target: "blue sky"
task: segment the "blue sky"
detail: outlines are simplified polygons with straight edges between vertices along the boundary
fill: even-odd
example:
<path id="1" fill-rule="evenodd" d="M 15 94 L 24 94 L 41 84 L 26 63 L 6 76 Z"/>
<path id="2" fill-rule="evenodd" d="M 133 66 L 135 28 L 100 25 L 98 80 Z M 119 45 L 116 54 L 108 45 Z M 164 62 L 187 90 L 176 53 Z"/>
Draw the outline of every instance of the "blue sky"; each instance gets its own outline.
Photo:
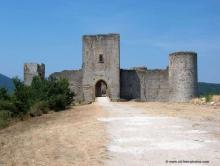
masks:
<path id="1" fill-rule="evenodd" d="M 16 76 L 23 78 L 23 63 L 30 62 L 45 63 L 47 75 L 56 71 L 61 71 L 65 69 L 77 69 L 81 68 L 82 60 L 82 46 L 81 37 L 85 34 L 108 33 L 120 33 L 121 37 L 121 68 L 127 68 L 137 66 L 146 66 L 151 69 L 158 68 L 165 68 L 168 64 L 168 54 L 177 51 L 194 51 L 198 53 L 199 81 L 208 82 L 220 83 L 220 0 L 186 0 L 182 1 L 176 0 L 18 0 L 1 0 L 0 5 L 0 73 L 4 74 L 11 77 Z"/>

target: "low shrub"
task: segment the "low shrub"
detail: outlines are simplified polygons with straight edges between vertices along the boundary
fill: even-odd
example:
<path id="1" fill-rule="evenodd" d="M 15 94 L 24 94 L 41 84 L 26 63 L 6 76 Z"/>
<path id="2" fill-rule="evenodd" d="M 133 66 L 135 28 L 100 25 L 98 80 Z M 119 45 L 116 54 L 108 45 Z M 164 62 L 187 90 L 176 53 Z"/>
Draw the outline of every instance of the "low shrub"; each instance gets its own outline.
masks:
<path id="1" fill-rule="evenodd" d="M 30 116 L 34 117 L 39 116 L 41 116 L 43 114 L 47 114 L 49 111 L 49 106 L 47 102 L 41 101 L 36 103 L 32 106 L 31 106 L 30 110 L 30 114 L 29 112 Z"/>
<path id="2" fill-rule="evenodd" d="M 4 110 L 0 110 L 0 128 L 3 128 L 8 126 L 10 121 L 11 116 L 11 112 L 9 111 Z"/>
<path id="3" fill-rule="evenodd" d="M 13 102 L 12 102 L 8 100 L 0 100 L 0 110 L 9 110 L 11 112 L 15 112 L 16 111 L 16 107 Z"/>
<path id="4" fill-rule="evenodd" d="M 212 99 L 212 95 L 210 94 L 205 96 L 206 102 L 210 102 Z"/>
<path id="5" fill-rule="evenodd" d="M 52 96 L 49 100 L 49 105 L 52 110 L 56 111 L 60 111 L 65 109 L 67 104 L 66 103 L 65 96 L 63 95 L 58 95 L 56 96 Z"/>
<path id="6" fill-rule="evenodd" d="M 7 89 L 3 88 L 0 88 L 0 100 L 9 100 L 10 98 L 9 93 L 8 95 Z"/>

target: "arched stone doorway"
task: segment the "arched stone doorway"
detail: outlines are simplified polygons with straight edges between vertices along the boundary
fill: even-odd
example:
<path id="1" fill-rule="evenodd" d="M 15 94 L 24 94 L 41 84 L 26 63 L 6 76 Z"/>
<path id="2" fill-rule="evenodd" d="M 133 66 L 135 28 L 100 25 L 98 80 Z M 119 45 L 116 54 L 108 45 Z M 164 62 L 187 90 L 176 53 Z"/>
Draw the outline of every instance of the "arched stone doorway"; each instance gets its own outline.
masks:
<path id="1" fill-rule="evenodd" d="M 106 82 L 102 80 L 101 80 L 97 82 L 95 86 L 95 93 L 96 97 L 106 97 L 107 95 L 107 87 L 108 89 Z"/>

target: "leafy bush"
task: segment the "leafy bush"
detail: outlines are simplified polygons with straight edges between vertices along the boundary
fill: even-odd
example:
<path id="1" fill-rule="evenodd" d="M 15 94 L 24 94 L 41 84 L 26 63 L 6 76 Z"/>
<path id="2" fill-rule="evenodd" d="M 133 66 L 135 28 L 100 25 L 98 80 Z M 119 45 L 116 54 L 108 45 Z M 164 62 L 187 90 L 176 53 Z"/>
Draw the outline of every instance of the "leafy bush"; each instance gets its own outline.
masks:
<path id="1" fill-rule="evenodd" d="M 54 111 L 64 110 L 66 107 L 67 106 L 71 104 L 73 100 L 74 93 L 70 91 L 69 86 L 69 84 L 67 80 L 52 80 L 49 85 L 50 85 L 48 92 L 48 100 L 50 108 L 56 110 Z"/>
<path id="2" fill-rule="evenodd" d="M 31 105 L 35 103 L 37 101 L 43 101 L 48 100 L 48 91 L 51 83 L 47 80 L 44 80 L 38 77 L 34 77 L 34 78 L 30 87 L 29 88 L 30 93 L 29 100 Z"/>
<path id="3" fill-rule="evenodd" d="M 0 110 L 8 110 L 12 112 L 16 112 L 16 106 L 13 104 L 15 103 L 13 103 L 9 100 L 0 100 Z"/>
<path id="4" fill-rule="evenodd" d="M 32 116 L 39 116 L 43 114 L 43 113 L 47 113 L 49 109 L 57 111 L 64 110 L 73 101 L 74 93 L 71 92 L 68 81 L 63 79 L 59 80 L 52 79 L 48 80 L 44 80 L 39 77 L 35 77 L 32 82 L 31 86 L 25 86 L 23 82 L 17 78 L 14 78 L 13 80 L 15 88 L 13 94 L 9 95 L 5 89 L 0 89 L 0 110 L 7 110 L 11 112 L 10 116 L 15 117 L 21 117 L 21 118 L 25 115 L 29 114 Z M 5 123 L 6 119 L 6 113 L 2 114 L 3 118 L 2 123 Z"/>
<path id="5" fill-rule="evenodd" d="M 0 88 L 0 110 L 7 110 L 13 113 L 17 111 L 17 109 L 15 105 L 12 101 L 12 100 L 11 96 L 10 96 L 5 88 Z"/>
<path id="6" fill-rule="evenodd" d="M 10 99 L 10 95 L 9 97 L 7 90 L 4 88 L 0 88 L 0 100 L 9 100 Z"/>
<path id="7" fill-rule="evenodd" d="M 30 91 L 30 87 L 25 86 L 23 82 L 21 82 L 18 78 L 14 78 L 13 80 L 15 87 L 15 89 L 12 97 L 12 101 L 15 105 L 17 109 L 18 110 L 20 111 L 16 112 L 15 113 L 16 117 L 17 115 L 21 115 L 21 116 L 26 114 L 29 110 L 31 105 L 30 103 L 31 95 Z"/>
<path id="8" fill-rule="evenodd" d="M 11 116 L 11 112 L 9 111 L 4 110 L 0 110 L 0 128 L 3 128 L 8 126 Z"/>
<path id="9" fill-rule="evenodd" d="M 33 117 L 37 116 L 41 116 L 43 114 L 47 114 L 49 111 L 49 106 L 47 102 L 41 101 L 36 103 L 32 106 L 31 105 L 30 111 L 30 115 Z"/>
<path id="10" fill-rule="evenodd" d="M 44 80 L 38 77 L 35 77 L 32 82 L 31 86 L 28 87 L 23 84 L 24 83 L 17 79 L 14 79 L 15 89 L 13 97 L 14 103 L 16 107 L 20 112 L 20 114 L 26 114 L 31 108 L 34 109 L 33 107 L 36 107 L 35 104 L 41 101 L 44 101 L 48 105 L 50 109 L 52 109 L 56 111 L 63 110 L 69 105 L 70 105 L 73 100 L 73 98 L 74 94 L 70 91 L 69 86 L 69 84 L 67 80 L 57 80 L 53 79 L 49 80 Z"/>
<path id="11" fill-rule="evenodd" d="M 56 95 L 58 96 L 54 96 L 50 97 L 49 102 L 49 104 L 50 108 L 56 111 L 64 110 L 66 108 L 66 104 L 65 97 L 64 95 Z"/>

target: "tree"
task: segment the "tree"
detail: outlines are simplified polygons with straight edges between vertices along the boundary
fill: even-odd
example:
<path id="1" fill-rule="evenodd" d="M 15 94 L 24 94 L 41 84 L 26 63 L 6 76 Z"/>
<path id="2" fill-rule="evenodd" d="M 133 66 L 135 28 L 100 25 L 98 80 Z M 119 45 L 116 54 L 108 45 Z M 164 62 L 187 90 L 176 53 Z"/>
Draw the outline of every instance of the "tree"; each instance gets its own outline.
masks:
<path id="1" fill-rule="evenodd" d="M 8 94 L 7 89 L 3 88 L 0 88 L 0 100 L 9 100 L 10 98 L 10 96 Z"/>
<path id="2" fill-rule="evenodd" d="M 17 109 L 17 111 L 13 113 L 16 115 L 23 115 L 27 113 L 30 108 L 31 104 L 30 106 L 30 96 L 31 98 L 30 91 L 30 87 L 25 86 L 23 82 L 17 78 L 14 78 L 13 80 L 15 87 L 15 88 L 12 98 L 13 102 Z"/>

